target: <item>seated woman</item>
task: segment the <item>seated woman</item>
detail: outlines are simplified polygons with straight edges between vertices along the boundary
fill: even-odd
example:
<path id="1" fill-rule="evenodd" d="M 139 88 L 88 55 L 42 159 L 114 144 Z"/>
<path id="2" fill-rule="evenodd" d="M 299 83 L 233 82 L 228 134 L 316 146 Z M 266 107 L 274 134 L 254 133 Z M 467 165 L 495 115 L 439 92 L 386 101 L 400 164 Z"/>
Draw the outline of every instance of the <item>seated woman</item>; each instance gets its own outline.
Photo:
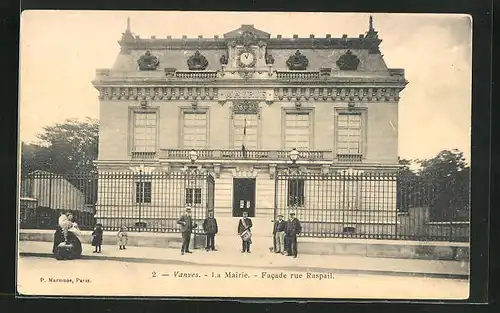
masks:
<path id="1" fill-rule="evenodd" d="M 69 250 L 69 254 L 65 258 L 72 259 L 81 257 L 82 251 L 82 246 L 80 237 L 80 232 L 77 224 L 72 221 L 73 217 L 71 213 L 61 214 L 61 216 L 59 219 L 59 224 L 54 236 L 53 252 L 55 257 L 59 259 L 64 258 L 60 255 L 61 251 L 57 248 L 63 243 L 73 246 Z"/>

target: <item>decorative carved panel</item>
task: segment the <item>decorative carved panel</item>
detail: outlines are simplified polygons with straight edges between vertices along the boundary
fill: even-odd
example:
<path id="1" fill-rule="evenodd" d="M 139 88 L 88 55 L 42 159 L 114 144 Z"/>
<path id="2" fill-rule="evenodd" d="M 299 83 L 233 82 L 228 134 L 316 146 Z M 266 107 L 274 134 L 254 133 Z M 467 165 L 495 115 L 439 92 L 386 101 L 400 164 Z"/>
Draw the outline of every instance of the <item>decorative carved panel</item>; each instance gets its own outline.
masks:
<path id="1" fill-rule="evenodd" d="M 244 31 L 238 39 L 237 37 L 236 44 L 242 45 L 247 48 L 252 45 L 256 45 L 258 42 L 258 38 L 256 34 L 250 31 Z"/>
<path id="2" fill-rule="evenodd" d="M 197 50 L 194 55 L 190 56 L 188 60 L 187 59 L 187 63 L 189 70 L 205 70 L 208 66 L 208 61 L 205 56 L 204 56 Z"/>
<path id="3" fill-rule="evenodd" d="M 214 164 L 214 173 L 216 178 L 220 178 L 220 173 L 221 167 L 220 169 L 220 164 Z"/>
<path id="4" fill-rule="evenodd" d="M 146 51 L 144 55 L 140 56 L 140 57 L 137 61 L 139 68 L 141 71 L 148 70 L 155 70 L 157 69 L 159 65 L 159 61 L 157 57 L 151 54 L 150 50 Z"/>
<path id="5" fill-rule="evenodd" d="M 275 61 L 274 56 L 273 58 L 272 54 L 267 54 L 266 52 L 265 61 L 266 59 L 266 64 L 269 65 L 273 65 Z"/>
<path id="6" fill-rule="evenodd" d="M 289 57 L 286 63 L 289 69 L 292 70 L 304 70 L 308 67 L 309 62 L 306 56 L 302 54 L 301 54 L 299 50 L 297 50 L 294 54 Z"/>
<path id="7" fill-rule="evenodd" d="M 277 165 L 275 164 L 270 164 L 269 167 L 269 171 L 270 179 L 274 179 L 276 174 Z"/>
<path id="8" fill-rule="evenodd" d="M 346 53 L 340 56 L 336 63 L 340 70 L 352 71 L 357 70 L 358 67 L 360 62 L 359 58 L 350 51 L 352 50 L 348 50 Z"/>
<path id="9" fill-rule="evenodd" d="M 229 100 L 227 101 L 239 99 L 244 100 L 262 100 L 267 99 L 273 95 L 272 89 L 267 90 L 265 89 L 251 89 L 247 90 L 237 89 L 220 89 L 219 92 L 219 100 Z"/>
<path id="10" fill-rule="evenodd" d="M 244 114 L 258 114 L 259 112 L 259 102 L 257 101 L 243 100 L 242 101 L 238 101 L 233 104 L 232 109 L 233 113 Z"/>
<path id="11" fill-rule="evenodd" d="M 226 55 L 225 54 L 221 56 L 220 61 L 221 65 L 227 65 L 228 63 L 228 59 Z"/>
<path id="12" fill-rule="evenodd" d="M 251 167 L 243 167 L 237 166 L 236 168 L 231 171 L 233 175 L 233 177 L 237 177 L 244 178 L 248 177 L 249 178 L 253 178 L 257 177 L 258 172 L 254 170 L 254 168 L 250 166 Z"/>

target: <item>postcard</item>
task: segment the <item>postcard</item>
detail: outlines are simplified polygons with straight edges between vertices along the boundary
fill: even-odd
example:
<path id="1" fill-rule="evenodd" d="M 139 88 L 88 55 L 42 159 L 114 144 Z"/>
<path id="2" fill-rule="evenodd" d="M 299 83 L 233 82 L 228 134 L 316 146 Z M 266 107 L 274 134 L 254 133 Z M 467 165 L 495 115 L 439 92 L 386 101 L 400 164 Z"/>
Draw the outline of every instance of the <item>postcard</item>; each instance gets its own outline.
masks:
<path id="1" fill-rule="evenodd" d="M 469 298 L 470 150 L 472 59 L 472 17 L 454 14 L 398 14 L 266 12 L 24 11 L 21 17 L 20 72 L 19 182 L 17 288 L 19 296 L 89 296 L 333 299 L 465 299 Z"/>

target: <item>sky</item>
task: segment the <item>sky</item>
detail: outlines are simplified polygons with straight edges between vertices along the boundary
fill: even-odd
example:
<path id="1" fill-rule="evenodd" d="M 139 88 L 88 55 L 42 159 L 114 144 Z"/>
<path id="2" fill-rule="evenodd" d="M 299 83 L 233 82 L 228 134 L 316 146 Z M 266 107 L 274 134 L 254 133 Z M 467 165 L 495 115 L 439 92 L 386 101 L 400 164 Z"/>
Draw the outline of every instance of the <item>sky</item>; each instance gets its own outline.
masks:
<path id="1" fill-rule="evenodd" d="M 184 34 L 191 38 L 220 36 L 245 24 L 252 24 L 257 28 L 271 34 L 272 39 L 279 34 L 288 39 L 296 34 L 303 38 L 313 34 L 317 37 L 325 37 L 326 33 L 336 37 L 346 34 L 350 37 L 357 37 L 368 30 L 369 14 L 326 13 L 204 12 L 72 11 L 24 11 L 21 18 L 20 55 L 20 139 L 25 142 L 37 142 L 36 135 L 43 131 L 43 127 L 71 118 L 84 119 L 88 117 L 99 118 L 99 95 L 90 82 L 95 78 L 95 70 L 99 68 L 111 68 L 119 52 L 118 41 L 126 28 L 126 19 L 130 17 L 132 32 L 144 39 L 151 36 L 181 38 Z M 409 83 L 400 95 L 399 112 L 399 154 L 402 158 L 413 159 L 431 158 L 443 149 L 459 149 L 470 160 L 471 97 L 472 69 L 472 19 L 465 15 L 415 14 L 372 14 L 375 28 L 382 40 L 380 49 L 389 68 L 404 68 L 406 77 Z"/>

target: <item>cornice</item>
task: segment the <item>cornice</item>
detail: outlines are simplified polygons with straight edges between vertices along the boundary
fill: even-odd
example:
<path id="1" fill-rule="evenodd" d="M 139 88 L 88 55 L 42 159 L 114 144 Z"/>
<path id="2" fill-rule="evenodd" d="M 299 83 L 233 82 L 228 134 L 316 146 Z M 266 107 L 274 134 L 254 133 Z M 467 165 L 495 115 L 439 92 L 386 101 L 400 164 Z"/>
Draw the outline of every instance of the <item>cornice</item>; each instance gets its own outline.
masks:
<path id="1" fill-rule="evenodd" d="M 121 77 L 105 76 L 99 76 L 92 82 L 95 87 L 133 87 L 137 86 L 152 87 L 178 87 L 198 86 L 223 87 L 238 86 L 242 88 L 250 88 L 254 86 L 282 87 L 293 86 L 299 86 L 320 87 L 336 85 L 378 86 L 383 86 L 387 87 L 392 86 L 406 86 L 407 82 L 403 75 L 394 75 L 390 72 L 389 76 L 360 76 L 356 77 L 350 76 L 332 76 L 311 79 L 302 77 L 296 73 L 288 79 L 280 79 L 275 77 L 244 79 L 227 78 L 219 76 L 215 76 L 216 71 L 210 73 L 209 78 L 192 76 L 166 77 L 160 75 L 151 77 L 137 77 L 125 76 Z"/>
<path id="2" fill-rule="evenodd" d="M 163 86 L 151 87 L 140 87 L 136 86 L 130 87 L 123 86 L 119 87 L 98 87 L 100 100 L 160 100 L 164 101 L 175 100 L 212 100 L 224 103 L 227 101 L 240 100 L 239 94 L 245 94 L 244 98 L 247 99 L 264 101 L 268 103 L 285 100 L 292 101 L 308 100 L 327 101 L 399 101 L 399 94 L 405 86 L 381 87 L 373 87 L 369 86 L 361 87 L 342 86 L 336 87 L 313 87 L 305 86 L 250 88 L 224 88 L 203 86 L 183 87 L 167 87 Z"/>
<path id="3" fill-rule="evenodd" d="M 393 79 L 382 77 L 383 78 L 370 79 L 344 78 L 324 80 L 308 81 L 301 81 L 283 80 L 285 81 L 273 80 L 257 79 L 249 81 L 241 80 L 214 80 L 210 81 L 182 80 L 140 79 L 142 80 L 122 80 L 118 79 L 108 80 L 94 80 L 92 82 L 95 87 L 142 86 L 163 86 L 167 87 L 184 86 L 211 86 L 215 87 L 236 86 L 240 86 L 243 88 L 251 88 L 254 86 L 298 86 L 326 86 L 334 84 L 367 86 L 370 85 L 388 84 L 396 86 L 404 86 L 407 84 L 405 80 Z"/>
<path id="4" fill-rule="evenodd" d="M 378 38 L 364 37 L 350 38 L 345 37 L 339 38 L 317 38 L 313 37 L 307 38 L 278 38 L 264 39 L 263 41 L 267 46 L 268 49 L 357 49 L 368 49 L 372 53 L 380 53 L 379 46 L 382 40 Z M 120 44 L 122 53 L 127 53 L 132 50 L 143 50 L 147 49 L 154 50 L 222 50 L 226 49 L 232 40 L 215 38 L 211 39 L 195 38 L 190 38 L 174 39 L 170 38 L 160 39 L 154 38 L 144 39 L 137 36 L 122 38 L 118 43 Z"/>

